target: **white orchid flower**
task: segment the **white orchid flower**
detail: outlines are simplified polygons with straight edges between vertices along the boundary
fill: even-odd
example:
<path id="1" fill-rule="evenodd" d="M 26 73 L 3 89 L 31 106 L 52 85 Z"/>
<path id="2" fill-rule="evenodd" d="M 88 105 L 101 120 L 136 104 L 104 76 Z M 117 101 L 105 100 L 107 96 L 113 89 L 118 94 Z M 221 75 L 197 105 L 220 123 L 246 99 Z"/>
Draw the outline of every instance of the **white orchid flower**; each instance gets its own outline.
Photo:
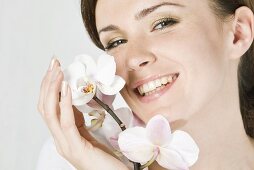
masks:
<path id="1" fill-rule="evenodd" d="M 116 65 L 113 57 L 106 54 L 104 54 L 98 57 L 97 63 L 92 57 L 85 55 L 81 55 L 77 56 L 72 64 L 66 69 L 64 71 L 65 80 L 68 82 L 72 91 L 72 99 L 73 105 L 77 106 L 81 106 L 86 104 L 91 101 L 91 100 L 96 94 L 97 89 L 105 95 L 114 95 L 118 93 L 124 86 L 125 82 L 120 76 L 115 75 L 116 69 Z"/>
<path id="2" fill-rule="evenodd" d="M 197 161 L 199 153 L 199 148 L 195 142 L 188 133 L 178 130 L 171 134 L 171 130 L 168 121 L 162 115 L 157 115 L 150 120 L 147 124 L 146 128 L 140 127 L 136 127 L 130 128 L 120 133 L 119 136 L 118 142 L 121 152 L 130 160 L 135 162 L 139 162 L 143 165 L 152 160 L 157 161 L 159 165 L 163 167 L 168 169 L 181 170 L 187 170 Z"/>
<path id="3" fill-rule="evenodd" d="M 88 113 L 83 113 L 84 115 L 85 125 L 86 129 L 90 131 L 94 131 L 101 127 L 103 122 L 104 122 L 105 116 L 105 111 L 99 110 L 94 110 Z"/>

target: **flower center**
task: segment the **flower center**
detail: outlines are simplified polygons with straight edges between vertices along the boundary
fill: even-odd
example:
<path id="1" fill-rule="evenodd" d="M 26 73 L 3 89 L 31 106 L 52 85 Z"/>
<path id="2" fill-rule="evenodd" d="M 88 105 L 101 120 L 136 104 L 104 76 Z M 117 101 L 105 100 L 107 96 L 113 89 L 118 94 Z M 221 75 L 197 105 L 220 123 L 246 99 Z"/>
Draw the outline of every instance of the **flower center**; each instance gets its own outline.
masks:
<path id="1" fill-rule="evenodd" d="M 88 93 L 92 93 L 94 89 L 94 85 L 89 83 L 87 86 L 83 87 L 82 92 L 86 94 Z"/>

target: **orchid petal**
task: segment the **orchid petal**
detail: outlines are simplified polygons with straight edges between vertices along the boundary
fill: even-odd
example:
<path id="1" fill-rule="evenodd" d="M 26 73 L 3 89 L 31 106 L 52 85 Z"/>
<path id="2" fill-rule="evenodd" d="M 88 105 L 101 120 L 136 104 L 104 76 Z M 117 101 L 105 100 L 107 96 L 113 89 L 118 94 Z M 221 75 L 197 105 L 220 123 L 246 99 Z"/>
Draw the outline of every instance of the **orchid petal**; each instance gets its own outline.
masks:
<path id="1" fill-rule="evenodd" d="M 87 114 L 84 114 L 85 124 L 88 128 L 89 127 L 92 125 L 92 120 L 97 119 L 97 117 L 95 116 L 91 116 Z"/>
<path id="2" fill-rule="evenodd" d="M 157 115 L 155 116 L 149 120 L 146 127 L 147 131 L 147 136 L 151 142 L 155 145 L 162 146 L 166 143 L 169 143 L 172 137 L 171 132 L 171 130 L 168 122 L 167 119 L 160 115 Z"/>
<path id="3" fill-rule="evenodd" d="M 118 138 L 114 138 L 112 136 L 109 140 L 109 142 L 113 148 L 119 152 L 120 149 L 118 143 Z M 122 154 L 122 153 L 121 152 L 121 154 Z"/>
<path id="4" fill-rule="evenodd" d="M 76 81 L 78 78 L 86 76 L 86 72 L 85 68 L 82 64 L 78 62 L 75 62 L 73 63 L 67 68 L 63 71 L 64 75 L 65 82 L 66 81 L 67 81 L 71 88 L 72 89 L 77 89 L 76 82 Z"/>
<path id="5" fill-rule="evenodd" d="M 121 131 L 122 131 L 118 124 L 117 123 L 112 117 L 111 115 L 107 113 L 104 120 L 102 128 L 105 135 L 108 140 L 111 138 L 115 138 L 118 139 L 118 136 Z M 121 108 L 114 111 L 114 112 L 123 123 L 128 127 L 128 126 L 130 123 L 132 118 L 132 114 L 131 113 L 128 109 L 129 108 Z"/>
<path id="6" fill-rule="evenodd" d="M 108 142 L 112 144 L 112 139 L 113 139 L 117 140 L 118 138 L 119 133 L 121 132 L 121 128 L 119 126 L 111 116 L 112 115 L 106 114 L 104 121 L 101 128 L 100 129 L 101 133 L 104 135 Z M 113 147 L 115 147 L 114 145 Z"/>
<path id="7" fill-rule="evenodd" d="M 75 106 L 79 111 L 83 113 L 83 114 L 88 113 L 94 110 L 95 109 L 85 104 L 83 105 L 75 105 Z"/>
<path id="8" fill-rule="evenodd" d="M 118 109 L 123 107 L 130 108 L 126 102 L 123 98 L 120 93 L 118 93 L 115 95 L 115 99 L 112 104 L 112 106 L 115 108 L 113 109 Z"/>
<path id="9" fill-rule="evenodd" d="M 93 82 L 86 78 L 81 78 L 79 79 L 78 79 L 76 84 L 77 88 L 77 89 L 72 88 L 72 97 L 73 105 L 83 105 L 89 102 L 94 97 L 96 90 L 96 86 Z"/>
<path id="10" fill-rule="evenodd" d="M 104 110 L 104 108 L 94 100 L 90 100 L 87 104 L 88 106 L 96 110 Z"/>
<path id="11" fill-rule="evenodd" d="M 96 97 L 100 99 L 103 103 L 107 104 L 108 106 L 113 108 L 113 103 L 116 97 L 116 95 L 106 95 L 101 92 L 99 91 L 101 90 L 97 90 L 96 93 Z"/>
<path id="12" fill-rule="evenodd" d="M 100 128 L 101 128 L 105 118 L 105 111 L 93 110 L 93 111 L 88 113 L 87 116 L 87 117 L 91 117 L 86 119 L 85 120 L 89 122 L 90 120 L 90 125 L 86 124 L 87 126 L 87 130 L 91 131 L 95 131 Z"/>
<path id="13" fill-rule="evenodd" d="M 127 129 L 119 134 L 119 137 L 118 142 L 121 152 L 130 160 L 136 162 L 145 163 L 149 161 L 153 156 L 154 152 L 154 146 L 150 143 L 146 137 L 146 129 L 141 127 L 133 127 L 135 128 L 131 128 Z"/>
<path id="14" fill-rule="evenodd" d="M 190 135 L 187 133 L 186 132 L 177 130 L 173 134 L 172 140 L 170 144 L 171 148 L 174 148 L 181 156 L 184 160 L 188 166 L 191 166 L 197 161 L 199 153 L 199 149 L 197 145 Z"/>
<path id="15" fill-rule="evenodd" d="M 95 93 L 95 88 L 94 91 L 92 93 L 86 94 L 80 91 L 80 87 L 81 89 L 83 84 L 84 87 L 87 81 L 88 82 L 89 80 L 87 76 L 86 78 L 86 74 L 85 67 L 79 62 L 73 62 L 68 68 L 64 70 L 65 79 L 69 84 L 71 88 L 72 92 L 72 99 L 73 105 L 79 106 L 77 105 L 83 105 L 90 101 L 93 97 Z M 92 81 L 91 84 L 93 84 L 94 87 L 96 87 L 94 83 Z"/>
<path id="16" fill-rule="evenodd" d="M 115 78 L 113 82 L 110 86 L 104 84 L 100 82 L 96 82 L 96 84 L 98 88 L 103 94 L 108 95 L 114 95 L 118 93 L 124 86 L 125 82 L 124 79 L 123 79 L 119 76 L 115 76 Z"/>
<path id="17" fill-rule="evenodd" d="M 176 151 L 175 151 L 171 148 L 164 148 L 160 147 L 160 152 L 156 160 L 158 163 L 160 165 L 165 168 L 170 169 L 175 169 L 180 170 L 178 169 L 184 170 L 188 170 L 188 166 L 184 160 L 182 158 L 180 154 Z"/>
<path id="18" fill-rule="evenodd" d="M 105 136 L 107 140 L 111 143 L 113 147 L 119 150 L 118 143 L 116 146 L 115 142 L 117 142 L 119 133 L 122 131 L 118 124 L 116 122 L 112 117 L 111 115 L 107 114 L 106 114 L 102 127 L 101 126 L 100 131 L 102 131 L 103 136 Z M 128 127 L 130 126 L 128 126 L 130 123 L 133 115 L 132 114 L 128 108 L 122 108 L 114 111 L 115 113 L 124 124 Z"/>
<path id="19" fill-rule="evenodd" d="M 121 121 L 125 124 L 127 128 L 129 128 L 133 120 L 133 115 L 129 108 L 120 108 L 114 111 L 115 113 Z"/>
<path id="20" fill-rule="evenodd" d="M 135 114 L 137 113 L 132 112 L 133 116 L 133 118 L 130 125 L 131 127 L 136 126 L 145 127 L 146 126 L 144 122 Z"/>
<path id="21" fill-rule="evenodd" d="M 114 57 L 107 54 L 104 54 L 100 56 L 97 61 L 97 68 L 98 68 L 95 76 L 95 80 L 98 81 L 107 86 L 110 86 L 114 80 L 116 69 L 116 65 L 114 59 Z"/>
<path id="22" fill-rule="evenodd" d="M 94 96 L 95 94 L 93 93 L 85 94 L 81 92 L 77 91 L 72 91 L 72 104 L 76 106 L 79 106 L 84 105 L 90 101 Z"/>
<path id="23" fill-rule="evenodd" d="M 86 55 L 80 55 L 74 58 L 76 59 L 73 61 L 78 62 L 80 62 L 83 66 L 84 68 L 85 66 L 86 75 L 91 77 L 96 74 L 97 68 L 95 60 L 90 56 Z"/>

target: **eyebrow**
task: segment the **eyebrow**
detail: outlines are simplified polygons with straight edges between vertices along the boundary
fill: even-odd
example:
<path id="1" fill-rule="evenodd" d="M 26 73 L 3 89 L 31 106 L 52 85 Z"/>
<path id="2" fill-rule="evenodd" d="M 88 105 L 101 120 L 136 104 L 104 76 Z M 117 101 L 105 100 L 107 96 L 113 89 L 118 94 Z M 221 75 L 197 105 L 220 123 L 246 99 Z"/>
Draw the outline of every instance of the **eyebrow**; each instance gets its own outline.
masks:
<path id="1" fill-rule="evenodd" d="M 135 19 L 138 20 L 139 20 L 145 17 L 156 10 L 157 9 L 163 6 L 172 6 L 183 7 L 185 6 L 180 4 L 169 2 L 163 2 L 157 5 L 155 5 L 146 9 L 144 9 L 136 15 L 135 14 Z"/>
<path id="2" fill-rule="evenodd" d="M 119 30 L 119 27 L 118 27 L 114 25 L 109 25 L 109 26 L 102 28 L 98 33 L 100 36 L 100 33 L 110 31 Z"/>
<path id="3" fill-rule="evenodd" d="M 158 4 L 142 10 L 137 14 L 135 16 L 135 20 L 140 20 L 144 18 L 148 15 L 153 12 L 157 9 L 163 6 L 172 6 L 183 7 L 185 6 L 180 4 L 169 2 L 163 2 L 159 4 Z M 99 34 L 103 32 L 112 31 L 119 30 L 119 27 L 118 27 L 114 25 L 109 25 L 101 29 L 98 33 Z"/>

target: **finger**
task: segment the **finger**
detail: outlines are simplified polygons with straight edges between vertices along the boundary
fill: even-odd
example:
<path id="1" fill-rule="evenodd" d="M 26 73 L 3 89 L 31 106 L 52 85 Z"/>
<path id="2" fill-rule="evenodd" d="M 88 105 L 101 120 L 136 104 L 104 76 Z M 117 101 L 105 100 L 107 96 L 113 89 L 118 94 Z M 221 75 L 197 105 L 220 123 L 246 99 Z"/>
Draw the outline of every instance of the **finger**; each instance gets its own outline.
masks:
<path id="1" fill-rule="evenodd" d="M 44 77 L 41 84 L 40 89 L 39 99 L 38 102 L 37 107 L 38 111 L 42 114 L 44 113 L 43 105 L 44 93 L 45 93 L 43 89 L 45 82 L 45 77 Z"/>
<path id="2" fill-rule="evenodd" d="M 64 140 L 64 136 L 61 130 L 59 119 L 60 110 L 59 109 L 59 100 L 58 102 L 60 87 L 61 87 L 61 83 L 63 79 L 63 74 L 60 68 L 61 67 L 58 67 L 54 69 L 53 74 L 50 81 L 49 86 L 44 99 L 44 112 L 45 110 L 44 117 L 45 121 L 54 138 L 57 138 L 57 140 Z"/>
<path id="3" fill-rule="evenodd" d="M 38 111 L 43 114 L 44 113 L 43 104 L 44 99 L 45 95 L 45 90 L 46 88 L 49 84 L 52 73 L 53 68 L 55 68 L 55 67 L 60 65 L 60 63 L 54 58 L 52 58 L 47 72 L 45 76 L 44 76 L 40 87 L 40 91 L 39 98 L 37 106 Z"/>
<path id="4" fill-rule="evenodd" d="M 49 68 L 45 76 L 45 80 L 43 88 L 43 91 L 47 92 L 49 89 L 49 87 L 51 83 L 55 78 L 56 80 L 56 74 L 54 73 L 60 71 L 58 70 L 60 67 L 61 66 L 59 61 L 55 58 L 53 58 Z M 44 101 L 46 97 L 46 96 L 45 94 L 44 96 Z M 46 93 L 42 93 L 44 94 Z"/>
<path id="5" fill-rule="evenodd" d="M 74 113 L 73 111 L 72 104 L 71 91 L 69 87 L 67 82 L 63 81 L 62 84 L 61 94 L 60 111 L 61 111 L 60 120 L 61 127 L 64 135 L 69 144 L 69 146 L 73 148 L 73 149 L 77 148 L 81 148 L 83 144 L 82 142 L 82 138 L 80 135 L 75 123 Z M 85 145 L 87 144 L 85 139 L 83 139 L 85 143 Z"/>

